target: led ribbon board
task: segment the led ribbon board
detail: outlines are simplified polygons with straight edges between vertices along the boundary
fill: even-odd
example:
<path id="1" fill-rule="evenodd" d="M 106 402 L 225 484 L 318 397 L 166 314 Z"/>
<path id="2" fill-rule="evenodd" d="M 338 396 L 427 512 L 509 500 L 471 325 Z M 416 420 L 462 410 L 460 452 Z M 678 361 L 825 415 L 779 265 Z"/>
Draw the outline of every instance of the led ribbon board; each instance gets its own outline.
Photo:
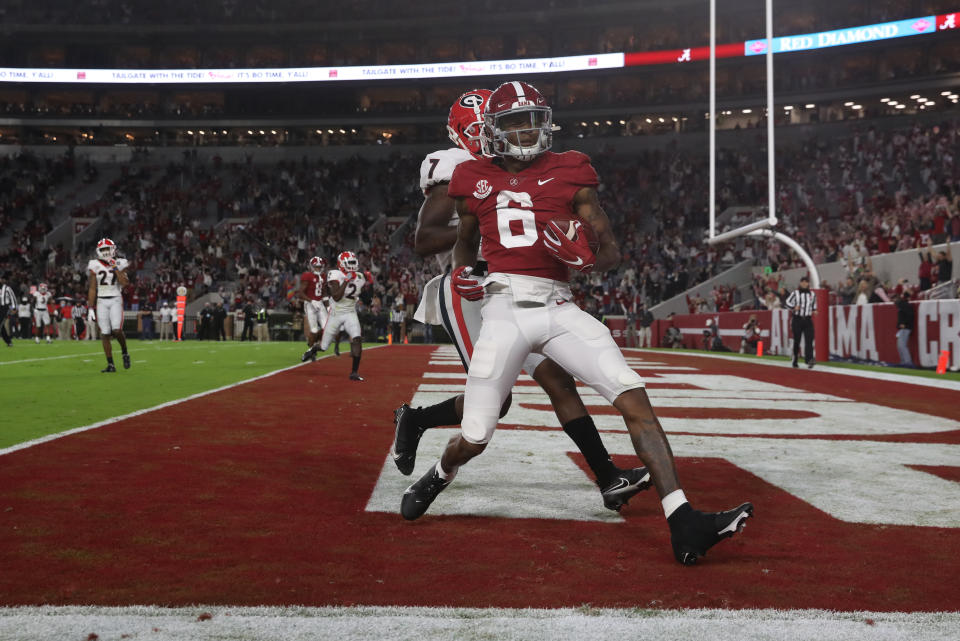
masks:
<path id="1" fill-rule="evenodd" d="M 609 53 L 547 58 L 367 66 L 239 69 L 90 69 L 0 68 L 0 82 L 14 83 L 89 84 L 241 84 L 413 79 L 446 78 L 579 72 L 635 66 L 685 63 L 709 58 L 709 46 L 693 47 L 645 52 Z M 842 46 L 960 29 L 960 12 L 815 33 L 773 38 L 773 50 L 775 54 Z M 767 39 L 742 41 L 742 43 L 717 44 L 717 57 L 755 56 L 766 54 Z"/>

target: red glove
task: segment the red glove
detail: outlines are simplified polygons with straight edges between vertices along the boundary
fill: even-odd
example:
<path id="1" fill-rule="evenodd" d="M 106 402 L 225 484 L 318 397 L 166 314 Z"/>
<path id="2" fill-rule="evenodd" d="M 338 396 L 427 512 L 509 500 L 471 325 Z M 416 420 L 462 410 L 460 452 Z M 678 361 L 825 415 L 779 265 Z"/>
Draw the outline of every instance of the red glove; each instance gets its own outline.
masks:
<path id="1" fill-rule="evenodd" d="M 559 226 L 556 222 L 551 220 L 547 224 L 543 230 L 544 239 L 543 243 L 553 258 L 578 271 L 587 272 L 592 269 L 596 261 L 596 257 L 590 247 L 586 232 L 581 230 L 582 224 L 578 221 L 572 221 L 576 232 L 576 240 L 572 240 L 566 235 L 566 231 Z"/>
<path id="2" fill-rule="evenodd" d="M 451 276 L 453 287 L 456 293 L 462 297 L 472 301 L 480 300 L 484 295 L 484 289 L 476 279 L 469 277 L 472 272 L 472 267 L 464 266 L 460 266 L 454 270 Z"/>
<path id="3" fill-rule="evenodd" d="M 372 284 L 374 283 L 374 278 L 371 272 L 369 271 L 365 271 L 363 272 L 364 278 L 365 278 L 367 283 Z"/>

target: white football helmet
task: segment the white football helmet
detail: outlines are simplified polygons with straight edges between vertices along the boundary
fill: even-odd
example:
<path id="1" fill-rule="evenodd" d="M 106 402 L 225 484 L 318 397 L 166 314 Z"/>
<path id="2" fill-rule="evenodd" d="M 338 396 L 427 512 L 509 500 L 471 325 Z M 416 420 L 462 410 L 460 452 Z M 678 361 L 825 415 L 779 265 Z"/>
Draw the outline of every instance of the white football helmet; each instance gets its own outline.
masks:
<path id="1" fill-rule="evenodd" d="M 323 258 L 318 256 L 315 256 L 310 259 L 309 263 L 312 271 L 316 273 L 323 273 L 326 267 L 326 262 Z"/>
<path id="2" fill-rule="evenodd" d="M 41 293 L 47 293 L 48 289 L 48 287 L 46 283 L 40 283 L 38 286 L 38 291 Z"/>
<path id="3" fill-rule="evenodd" d="M 523 161 L 530 162 L 551 148 L 554 128 L 552 121 L 552 110 L 541 93 L 531 85 L 524 82 L 512 81 L 503 84 L 495 90 L 489 99 L 484 114 L 484 123 L 482 135 L 486 142 L 488 151 L 499 156 L 509 156 Z M 524 144 L 519 135 L 532 131 L 537 133 L 536 143 Z"/>
<path id="4" fill-rule="evenodd" d="M 338 259 L 338 267 L 341 271 L 346 272 L 357 271 L 359 267 L 358 257 L 351 251 L 344 251 L 339 254 Z"/>
<path id="5" fill-rule="evenodd" d="M 103 238 L 98 242 L 96 252 L 98 258 L 105 260 L 115 258 L 116 254 L 116 245 L 110 238 Z"/>

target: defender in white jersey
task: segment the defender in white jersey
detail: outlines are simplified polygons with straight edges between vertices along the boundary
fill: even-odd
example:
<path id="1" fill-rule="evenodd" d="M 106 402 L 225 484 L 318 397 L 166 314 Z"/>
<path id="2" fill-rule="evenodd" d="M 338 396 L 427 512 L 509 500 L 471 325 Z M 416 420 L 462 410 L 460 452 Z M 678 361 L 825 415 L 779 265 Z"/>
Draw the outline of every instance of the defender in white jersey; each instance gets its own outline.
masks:
<path id="1" fill-rule="evenodd" d="M 88 262 L 88 306 L 91 311 L 96 309 L 95 318 L 101 333 L 102 343 L 108 365 L 101 372 L 106 373 L 117 372 L 113 362 L 111 338 L 116 338 L 121 347 L 124 368 L 129 369 L 131 363 L 124 334 L 122 330 L 123 314 L 122 288 L 128 285 L 129 281 L 126 271 L 130 263 L 125 259 L 116 257 L 116 245 L 110 238 L 103 238 L 98 243 L 96 252 L 98 257 Z"/>
<path id="2" fill-rule="evenodd" d="M 469 370 L 473 348 L 481 326 L 481 301 L 471 301 L 456 294 L 450 272 L 458 222 L 454 201 L 446 192 L 456 166 L 486 154 L 480 138 L 483 112 L 491 91 L 478 88 L 461 95 L 451 108 L 448 120 L 448 134 L 457 147 L 429 153 L 421 164 L 420 187 L 426 197 L 419 214 L 414 247 L 420 256 L 437 258 L 440 274 L 427 283 L 414 318 L 424 323 L 443 325 L 454 342 L 465 368 Z M 541 385 L 550 398 L 560 423 L 585 457 L 595 476 L 605 507 L 617 511 L 634 495 L 649 486 L 649 473 L 642 467 L 623 471 L 614 465 L 576 390 L 576 383 L 566 371 L 539 354 L 531 353 L 522 368 Z M 409 475 L 414 470 L 417 447 L 423 433 L 427 428 L 460 424 L 463 413 L 463 393 L 430 407 L 412 408 L 405 402 L 395 413 L 395 438 L 392 450 L 393 460 L 402 474 Z M 486 274 L 486 262 L 479 256 L 473 271 L 474 277 Z M 512 399 L 508 396 L 501 408 L 501 417 L 507 413 Z"/>
<path id="3" fill-rule="evenodd" d="M 357 256 L 351 251 L 345 251 L 338 255 L 338 269 L 330 271 L 327 276 L 327 286 L 333 302 L 319 345 L 315 343 L 304 355 L 303 360 L 310 358 L 319 350 L 324 352 L 337 337 L 342 329 L 350 336 L 351 346 L 352 368 L 349 378 L 355 381 L 363 381 L 358 372 L 362 351 L 361 327 L 356 312 L 357 300 L 363 287 L 373 282 L 373 278 L 369 270 L 360 274 Z"/>
<path id="4" fill-rule="evenodd" d="M 34 298 L 33 310 L 34 324 L 36 329 L 35 342 L 39 343 L 41 338 L 45 336 L 46 342 L 51 344 L 51 338 L 49 334 L 45 334 L 45 327 L 51 326 L 51 320 L 48 306 L 52 298 L 52 294 L 45 283 L 40 283 L 32 294 Z"/>

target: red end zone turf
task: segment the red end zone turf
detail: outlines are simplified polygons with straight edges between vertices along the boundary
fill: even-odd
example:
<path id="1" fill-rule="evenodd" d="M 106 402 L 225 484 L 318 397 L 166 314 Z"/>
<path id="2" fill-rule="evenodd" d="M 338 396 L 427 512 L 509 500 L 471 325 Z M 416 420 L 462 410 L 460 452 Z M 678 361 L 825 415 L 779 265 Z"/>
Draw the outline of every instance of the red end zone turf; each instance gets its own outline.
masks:
<path id="1" fill-rule="evenodd" d="M 432 348 L 398 346 L 366 351 L 362 363 L 363 385 L 347 381 L 348 360 L 330 358 L 253 383 L 0 457 L 0 605 L 38 604 L 419 605 L 536 607 L 601 606 L 638 607 L 800 608 L 894 611 L 956 610 L 959 532 L 951 528 L 866 525 L 842 522 L 721 458 L 683 458 L 677 462 L 688 495 L 704 506 L 729 507 L 748 497 L 757 507 L 743 534 L 714 548 L 699 567 L 683 568 L 673 560 L 660 505 L 652 491 L 636 497 L 623 511 L 624 523 L 428 515 L 410 524 L 397 515 L 364 511 L 393 439 L 392 410 L 422 383 Z M 818 370 L 797 375 L 789 369 L 656 353 L 657 360 L 950 417 L 956 415 L 957 393 L 843 376 Z M 923 435 L 926 442 L 958 444 L 958 432 Z M 956 482 L 955 468 L 940 466 L 928 471 Z M 620 466 L 636 465 L 636 458 L 617 456 Z M 605 434 L 604 439 L 627 439 L 626 434 Z"/>

